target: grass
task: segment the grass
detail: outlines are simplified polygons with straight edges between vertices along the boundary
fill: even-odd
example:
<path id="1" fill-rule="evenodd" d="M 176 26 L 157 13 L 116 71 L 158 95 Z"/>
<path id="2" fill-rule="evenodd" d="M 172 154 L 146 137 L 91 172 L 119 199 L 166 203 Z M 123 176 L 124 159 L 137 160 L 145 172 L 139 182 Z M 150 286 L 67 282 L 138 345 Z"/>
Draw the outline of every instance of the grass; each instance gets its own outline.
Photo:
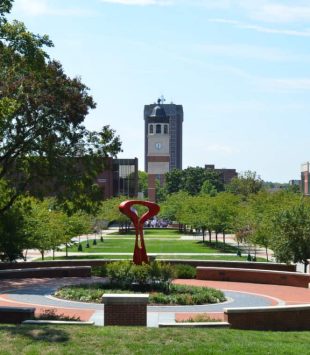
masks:
<path id="1" fill-rule="evenodd" d="M 219 242 L 216 247 L 214 242 L 211 244 L 193 240 L 154 240 L 150 239 L 145 242 L 148 253 L 237 253 L 237 248 L 230 245 Z M 82 241 L 83 252 L 92 253 L 104 253 L 133 252 L 135 240 L 133 236 L 132 238 L 120 239 L 105 239 L 104 242 L 97 241 L 97 245 L 93 245 L 93 240 L 89 240 L 90 248 L 86 248 L 87 241 Z M 72 246 L 74 247 L 69 248 L 69 252 L 78 252 L 77 245 Z"/>
<path id="2" fill-rule="evenodd" d="M 174 230 L 162 228 L 163 229 L 144 229 L 144 236 L 146 239 L 149 238 L 174 238 L 178 239 L 184 234 L 181 234 L 178 230 Z M 116 232 L 107 235 L 107 237 L 113 236 L 111 237 L 129 238 L 136 235 L 134 230 L 129 230 L 131 231 L 127 234 Z"/>
<path id="3" fill-rule="evenodd" d="M 242 256 L 240 257 L 232 255 L 220 255 L 218 256 L 205 254 L 207 255 L 160 255 L 156 256 L 156 260 L 167 259 L 173 259 L 196 260 L 212 260 L 233 261 L 247 261 L 247 256 Z M 74 260 L 91 259 L 89 260 L 96 259 L 113 259 L 132 260 L 132 255 L 102 255 L 98 254 L 90 255 L 85 255 L 81 252 L 80 255 L 70 255 L 70 253 L 68 258 L 64 256 L 55 257 L 55 260 Z M 257 261 L 266 262 L 266 259 L 262 258 L 257 258 Z M 46 257 L 44 261 L 52 260 L 52 257 Z M 34 260 L 37 261 L 42 261 L 41 258 Z"/>
<path id="4" fill-rule="evenodd" d="M 192 354 L 211 354 L 215 355 L 224 354 L 254 355 L 269 354 L 285 355 L 294 354 L 309 354 L 309 346 L 310 332 L 281 332 L 243 331 L 224 329 L 184 329 L 164 328 L 160 329 L 137 327 L 96 327 L 86 326 L 82 327 L 74 326 L 20 326 L 0 325 L 1 354 L 26 354 L 30 355 L 53 354 L 75 355 L 102 354 L 120 355 L 137 354 L 183 355 Z"/>

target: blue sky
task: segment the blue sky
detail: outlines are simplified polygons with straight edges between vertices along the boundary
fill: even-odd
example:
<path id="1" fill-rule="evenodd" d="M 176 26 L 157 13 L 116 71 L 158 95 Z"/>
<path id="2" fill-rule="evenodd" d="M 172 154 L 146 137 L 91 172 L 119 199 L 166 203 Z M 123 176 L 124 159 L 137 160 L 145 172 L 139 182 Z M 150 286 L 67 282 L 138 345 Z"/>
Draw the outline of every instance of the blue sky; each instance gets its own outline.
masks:
<path id="1" fill-rule="evenodd" d="M 121 136 L 124 151 L 119 157 L 139 157 L 139 168 L 143 170 L 144 129 L 143 105 L 152 103 L 163 94 L 168 102 L 184 105 L 183 167 L 214 164 L 218 167 L 235 168 L 240 172 L 247 170 L 256 171 L 264 180 L 284 182 L 299 177 L 300 164 L 310 159 L 309 145 L 310 91 L 310 0 L 16 0 L 11 17 L 25 22 L 28 28 L 35 33 L 48 34 L 56 46 L 49 51 L 52 57 L 61 61 L 67 73 L 72 76 L 81 76 L 83 82 L 89 86 L 98 106 L 87 118 L 87 128 L 98 129 L 108 123 Z"/>

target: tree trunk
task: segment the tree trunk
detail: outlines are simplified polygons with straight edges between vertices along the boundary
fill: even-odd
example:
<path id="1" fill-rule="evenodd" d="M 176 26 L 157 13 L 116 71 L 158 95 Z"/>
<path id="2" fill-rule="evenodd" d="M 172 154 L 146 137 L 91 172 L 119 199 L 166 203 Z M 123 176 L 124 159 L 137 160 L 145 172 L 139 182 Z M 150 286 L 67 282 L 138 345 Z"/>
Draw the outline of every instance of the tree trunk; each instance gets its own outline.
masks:
<path id="1" fill-rule="evenodd" d="M 216 233 L 216 246 L 218 243 L 218 232 L 216 231 L 215 235 Z"/>
<path id="2" fill-rule="evenodd" d="M 68 256 L 68 243 L 65 244 L 66 248 L 66 259 Z"/>
<path id="3" fill-rule="evenodd" d="M 304 265 L 304 273 L 307 273 L 307 267 L 309 263 L 307 259 L 303 261 Z"/>
<path id="4" fill-rule="evenodd" d="M 26 249 L 24 257 L 24 260 L 26 263 L 27 259 L 28 249 Z"/>
<path id="5" fill-rule="evenodd" d="M 44 260 L 44 250 L 40 250 L 42 260 Z"/>
<path id="6" fill-rule="evenodd" d="M 55 260 L 55 248 L 53 248 L 52 253 L 52 259 Z"/>
<path id="7" fill-rule="evenodd" d="M 223 231 L 223 242 L 225 245 L 226 241 L 226 237 L 224 229 Z"/>
<path id="8" fill-rule="evenodd" d="M 203 227 L 202 229 L 203 243 L 205 243 L 205 230 Z"/>
<path id="9" fill-rule="evenodd" d="M 212 232 L 209 228 L 208 230 L 209 236 L 209 242 L 211 245 L 212 239 Z"/>
<path id="10" fill-rule="evenodd" d="M 267 262 L 269 262 L 268 253 L 268 249 L 266 245 L 265 247 L 266 252 L 266 256 Z"/>

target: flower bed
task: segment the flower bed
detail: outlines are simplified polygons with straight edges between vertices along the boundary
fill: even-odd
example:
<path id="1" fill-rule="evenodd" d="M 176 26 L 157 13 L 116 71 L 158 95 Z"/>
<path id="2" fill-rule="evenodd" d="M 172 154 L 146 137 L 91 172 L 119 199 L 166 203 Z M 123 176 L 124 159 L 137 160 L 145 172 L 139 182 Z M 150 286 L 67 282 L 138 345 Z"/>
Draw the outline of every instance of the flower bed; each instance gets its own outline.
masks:
<path id="1" fill-rule="evenodd" d="M 107 276 L 111 282 L 107 284 L 103 283 L 69 286 L 63 287 L 56 292 L 54 296 L 70 300 L 101 303 L 101 298 L 104 293 L 141 293 L 145 292 L 150 293 L 149 304 L 184 305 L 195 305 L 213 303 L 217 303 L 225 301 L 225 296 L 221 291 L 204 287 L 200 287 L 176 285 L 171 283 L 172 279 L 181 277 L 188 278 L 193 278 L 195 275 L 195 268 L 185 265 L 177 265 L 173 266 L 167 263 L 163 263 L 154 261 L 149 264 L 135 265 L 129 261 L 122 261 L 118 262 L 112 262 L 103 268 L 96 270 L 96 274 L 102 276 Z"/>
<path id="2" fill-rule="evenodd" d="M 153 288 L 147 291 L 150 295 L 149 300 L 149 304 L 153 305 L 157 304 L 174 305 L 194 305 L 224 302 L 225 300 L 225 296 L 221 291 L 210 288 L 189 286 L 176 285 L 172 284 L 166 291 L 159 291 Z M 134 284 L 133 288 L 124 288 L 119 285 L 111 284 L 102 284 L 98 283 L 94 284 L 66 286 L 56 291 L 55 296 L 64 299 L 77 301 L 101 303 L 101 298 L 104 293 L 141 293 Z"/>

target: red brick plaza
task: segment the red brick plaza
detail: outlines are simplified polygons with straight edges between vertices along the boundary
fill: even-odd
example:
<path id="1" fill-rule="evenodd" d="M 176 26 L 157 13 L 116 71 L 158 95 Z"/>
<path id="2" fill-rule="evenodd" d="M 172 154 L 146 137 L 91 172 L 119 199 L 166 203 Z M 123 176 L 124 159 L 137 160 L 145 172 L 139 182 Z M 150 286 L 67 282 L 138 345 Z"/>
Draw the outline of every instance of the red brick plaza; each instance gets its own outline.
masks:
<path id="1" fill-rule="evenodd" d="M 37 315 L 47 309 L 54 309 L 57 313 L 69 316 L 78 316 L 82 321 L 89 321 L 97 309 L 87 308 L 83 309 L 83 304 L 79 304 L 76 308 L 73 303 L 68 301 L 68 307 L 64 306 L 62 301 L 61 306 L 57 306 L 57 302 L 52 305 L 46 305 L 42 304 L 34 298 L 29 297 L 29 290 L 33 290 L 32 294 L 42 294 L 41 289 L 55 288 L 68 284 L 74 284 L 98 281 L 96 277 L 88 280 L 84 278 L 72 278 L 50 279 L 47 278 L 43 279 L 25 279 L 3 280 L 0 287 L 0 306 L 19 307 L 35 307 Z M 271 305 L 289 305 L 310 304 L 310 289 L 306 288 L 267 284 L 261 284 L 202 280 L 175 280 L 174 282 L 180 284 L 211 287 L 226 291 L 232 291 L 261 296 L 270 300 Z M 176 320 L 188 319 L 198 313 L 182 312 L 179 307 L 175 314 Z M 213 312 L 207 314 L 212 318 L 223 319 L 223 312 Z M 14 300 L 14 294 L 19 294 L 19 300 Z"/>

